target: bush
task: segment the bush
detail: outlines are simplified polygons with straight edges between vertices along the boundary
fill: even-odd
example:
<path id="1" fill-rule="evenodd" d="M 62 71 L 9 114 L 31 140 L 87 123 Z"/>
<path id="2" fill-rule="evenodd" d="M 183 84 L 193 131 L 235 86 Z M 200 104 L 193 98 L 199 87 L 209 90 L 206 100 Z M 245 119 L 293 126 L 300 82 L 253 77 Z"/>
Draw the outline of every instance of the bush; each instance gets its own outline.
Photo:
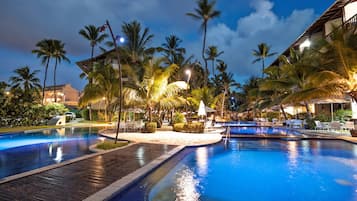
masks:
<path id="1" fill-rule="evenodd" d="M 337 110 L 334 114 L 334 118 L 337 122 L 338 121 L 344 122 L 349 120 L 352 116 L 352 111 L 350 110 Z"/>
<path id="2" fill-rule="evenodd" d="M 182 123 L 177 123 L 173 125 L 173 130 L 177 132 L 181 132 L 194 133 L 203 133 L 204 131 L 204 124 L 200 122 L 196 122 L 194 123 L 190 123 L 186 124 Z"/>
<path id="3" fill-rule="evenodd" d="M 146 122 L 145 125 L 145 132 L 150 133 L 154 133 L 156 132 L 157 124 L 156 122 Z"/>
<path id="4" fill-rule="evenodd" d="M 80 113 L 84 120 L 89 120 L 89 110 L 88 109 L 84 109 L 80 111 Z"/>
<path id="5" fill-rule="evenodd" d="M 322 113 L 317 115 L 316 115 L 314 119 L 315 120 L 317 120 L 323 122 L 327 122 L 331 121 L 331 117 L 328 115 Z"/>
<path id="6" fill-rule="evenodd" d="M 184 114 L 180 113 L 179 114 L 178 112 L 174 114 L 173 118 L 172 122 L 173 121 L 172 123 L 174 124 L 179 123 L 184 123 L 185 122 L 185 118 Z"/>

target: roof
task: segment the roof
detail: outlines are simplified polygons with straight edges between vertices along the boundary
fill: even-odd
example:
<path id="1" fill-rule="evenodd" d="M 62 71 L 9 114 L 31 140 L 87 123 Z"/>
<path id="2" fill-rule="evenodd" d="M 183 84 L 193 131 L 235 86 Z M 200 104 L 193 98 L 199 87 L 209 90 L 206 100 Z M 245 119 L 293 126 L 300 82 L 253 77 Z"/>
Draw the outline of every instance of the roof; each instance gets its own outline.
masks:
<path id="1" fill-rule="evenodd" d="M 59 89 L 63 88 L 67 85 L 65 84 L 61 84 L 63 85 L 59 85 L 53 86 L 55 85 L 45 87 L 45 90 L 54 90 L 54 88 Z"/>
<path id="2" fill-rule="evenodd" d="M 302 38 L 311 36 L 312 34 L 320 32 L 324 30 L 324 27 L 325 23 L 329 21 L 334 19 L 341 18 L 343 15 L 343 11 L 342 7 L 348 3 L 356 1 L 357 0 L 336 0 L 319 18 L 315 21 L 297 38 L 285 51 L 280 54 L 282 55 L 286 55 L 288 54 L 291 47 L 295 47 Z M 278 58 L 271 64 L 272 65 L 277 64 L 278 62 Z"/>
<path id="3" fill-rule="evenodd" d="M 80 68 L 81 68 L 83 72 L 89 72 L 90 70 L 90 65 L 92 61 L 95 62 L 95 61 L 99 61 L 105 59 L 107 56 L 108 55 L 115 51 L 114 47 L 113 49 L 112 49 L 101 54 L 94 57 L 93 56 L 93 60 L 91 58 L 84 60 L 76 62 L 76 63 L 79 67 Z"/>

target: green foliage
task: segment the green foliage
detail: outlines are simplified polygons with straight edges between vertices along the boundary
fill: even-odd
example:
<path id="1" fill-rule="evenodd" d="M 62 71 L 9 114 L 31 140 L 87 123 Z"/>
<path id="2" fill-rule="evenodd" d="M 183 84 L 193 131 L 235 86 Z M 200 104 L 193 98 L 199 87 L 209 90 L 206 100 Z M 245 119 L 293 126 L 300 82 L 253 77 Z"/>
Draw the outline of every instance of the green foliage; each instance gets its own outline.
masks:
<path id="1" fill-rule="evenodd" d="M 116 144 L 112 141 L 105 141 L 101 143 L 96 145 L 96 148 L 99 149 L 107 150 L 114 149 L 120 147 L 122 147 L 128 144 L 128 142 L 117 142 Z"/>
<path id="2" fill-rule="evenodd" d="M 201 122 L 192 122 L 187 124 L 183 123 L 177 123 L 173 125 L 173 130 L 177 132 L 195 133 L 203 133 L 204 131 L 204 124 Z"/>
<path id="3" fill-rule="evenodd" d="M 317 126 L 316 125 L 313 119 L 309 118 L 306 118 L 306 127 L 304 128 L 309 129 L 313 129 Z"/>
<path id="4" fill-rule="evenodd" d="M 89 120 L 89 109 L 85 108 L 86 109 L 82 109 L 80 112 L 81 115 L 84 120 Z"/>
<path id="5" fill-rule="evenodd" d="M 348 121 L 352 116 L 352 110 L 337 110 L 334 114 L 334 120 L 336 120 L 342 122 Z"/>
<path id="6" fill-rule="evenodd" d="M 323 122 L 327 122 L 331 121 L 331 120 L 330 116 L 323 113 L 319 113 L 321 114 L 317 114 L 314 119 L 315 120 L 317 120 Z"/>
<path id="7" fill-rule="evenodd" d="M 64 113 L 69 111 L 70 110 L 63 105 L 64 104 L 56 103 L 52 103 L 44 106 L 45 108 L 47 118 L 48 117 L 52 117 L 52 116 L 64 114 Z"/>
<path id="8" fill-rule="evenodd" d="M 156 122 L 149 122 L 145 123 L 145 132 L 150 133 L 154 133 L 156 132 L 157 124 Z"/>
<path id="9" fill-rule="evenodd" d="M 175 124 L 179 123 L 183 123 L 185 122 L 185 118 L 184 114 L 177 112 L 176 112 L 173 117 L 172 123 Z"/>
<path id="10" fill-rule="evenodd" d="M 266 118 L 268 118 L 268 121 L 273 121 L 271 120 L 275 118 L 278 119 L 280 114 L 279 112 L 267 112 L 266 114 Z"/>

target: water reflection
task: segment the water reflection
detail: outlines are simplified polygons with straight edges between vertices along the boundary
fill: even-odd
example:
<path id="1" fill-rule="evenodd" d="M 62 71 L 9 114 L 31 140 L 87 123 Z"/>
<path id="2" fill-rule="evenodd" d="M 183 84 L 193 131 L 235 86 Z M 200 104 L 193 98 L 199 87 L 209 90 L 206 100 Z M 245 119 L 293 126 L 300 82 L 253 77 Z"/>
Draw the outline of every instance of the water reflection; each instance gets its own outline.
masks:
<path id="1" fill-rule="evenodd" d="M 145 165 L 145 160 L 144 149 L 145 148 L 142 147 L 138 148 L 136 155 L 137 158 L 140 165 L 141 166 Z"/>
<path id="2" fill-rule="evenodd" d="M 208 151 L 206 147 L 201 147 L 196 150 L 196 159 L 197 163 L 198 173 L 200 176 L 205 176 L 207 174 L 208 162 L 207 164 L 208 158 Z"/>
<path id="3" fill-rule="evenodd" d="M 289 162 L 288 160 L 289 166 L 291 168 L 297 168 L 297 164 L 298 150 L 297 141 L 288 141 L 288 158 Z"/>
<path id="4" fill-rule="evenodd" d="M 194 178 L 194 172 L 192 171 L 187 167 L 185 167 L 177 176 L 175 184 L 176 184 L 174 191 L 176 195 L 176 200 L 174 201 L 199 201 L 200 195 L 197 189 L 199 184 L 198 180 Z"/>
<path id="5" fill-rule="evenodd" d="M 63 159 L 63 154 L 62 147 L 57 147 L 56 156 L 54 159 L 57 163 L 61 162 Z"/>

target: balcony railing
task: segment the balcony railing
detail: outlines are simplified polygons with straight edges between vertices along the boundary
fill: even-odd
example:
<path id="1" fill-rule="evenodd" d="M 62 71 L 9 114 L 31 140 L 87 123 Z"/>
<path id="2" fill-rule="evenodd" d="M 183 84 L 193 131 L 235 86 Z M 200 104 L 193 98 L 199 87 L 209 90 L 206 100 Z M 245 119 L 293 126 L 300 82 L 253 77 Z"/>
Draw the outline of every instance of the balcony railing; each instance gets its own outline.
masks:
<path id="1" fill-rule="evenodd" d="M 336 29 L 340 29 L 342 28 L 349 29 L 353 28 L 357 26 L 357 14 L 355 15 L 354 16 L 350 18 L 342 24 L 340 26 L 336 27 Z M 331 31 L 327 36 L 326 34 L 326 38 L 329 39 L 333 33 L 335 31 Z"/>

